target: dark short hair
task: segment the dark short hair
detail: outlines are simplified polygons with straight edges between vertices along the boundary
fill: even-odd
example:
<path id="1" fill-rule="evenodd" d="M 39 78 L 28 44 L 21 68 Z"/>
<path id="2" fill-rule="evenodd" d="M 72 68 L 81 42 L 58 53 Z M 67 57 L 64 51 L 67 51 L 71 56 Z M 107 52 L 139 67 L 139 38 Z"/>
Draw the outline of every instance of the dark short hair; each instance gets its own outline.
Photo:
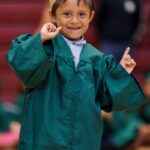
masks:
<path id="1" fill-rule="evenodd" d="M 56 11 L 60 5 L 65 3 L 67 0 L 55 0 L 54 4 L 53 4 L 51 12 L 54 17 L 56 15 Z M 77 4 L 79 7 L 79 3 L 82 1 L 89 6 L 91 12 L 92 11 L 94 10 L 94 4 L 92 0 L 77 0 Z"/>

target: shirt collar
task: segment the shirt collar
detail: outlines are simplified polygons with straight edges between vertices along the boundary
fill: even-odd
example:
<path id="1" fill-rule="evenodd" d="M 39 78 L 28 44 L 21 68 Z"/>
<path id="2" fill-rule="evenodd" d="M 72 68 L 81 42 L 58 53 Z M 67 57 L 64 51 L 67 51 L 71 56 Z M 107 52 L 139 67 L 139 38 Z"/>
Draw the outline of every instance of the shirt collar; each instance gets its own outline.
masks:
<path id="1" fill-rule="evenodd" d="M 84 46 L 82 45 L 86 44 L 86 41 L 83 36 L 80 40 L 74 41 L 72 41 L 68 39 L 62 35 L 62 36 L 64 39 L 68 44 L 69 45 Z"/>

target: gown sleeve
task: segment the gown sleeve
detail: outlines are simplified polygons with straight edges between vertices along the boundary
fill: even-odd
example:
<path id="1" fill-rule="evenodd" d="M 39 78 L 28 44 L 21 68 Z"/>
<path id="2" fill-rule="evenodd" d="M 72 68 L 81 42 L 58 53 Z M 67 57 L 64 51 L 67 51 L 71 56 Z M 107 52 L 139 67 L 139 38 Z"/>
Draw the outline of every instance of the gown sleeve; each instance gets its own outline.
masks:
<path id="1" fill-rule="evenodd" d="M 12 45 L 9 51 L 6 56 L 6 59 L 13 70 L 26 88 L 34 88 L 44 81 L 45 78 L 50 67 L 50 65 L 53 61 L 53 53 L 51 52 L 52 46 L 50 46 L 50 43 L 48 43 L 42 44 L 41 40 L 40 33 L 37 33 L 37 34 L 33 36 L 30 34 L 25 34 L 20 36 L 14 40 L 12 41 Z M 49 49 L 48 51 L 48 47 L 49 45 Z"/>
<path id="2" fill-rule="evenodd" d="M 106 111 L 108 112 L 113 111 L 119 111 L 124 110 L 143 104 L 147 102 L 142 90 L 133 75 L 129 74 L 128 73 L 121 65 L 116 63 L 116 62 L 112 56 L 105 56 L 102 63 L 101 67 L 103 71 L 98 71 L 102 73 L 98 73 L 100 74 L 104 74 L 100 76 L 102 77 L 98 77 L 102 80 L 99 83 L 98 95 L 100 95 L 100 100 L 101 108 Z"/>

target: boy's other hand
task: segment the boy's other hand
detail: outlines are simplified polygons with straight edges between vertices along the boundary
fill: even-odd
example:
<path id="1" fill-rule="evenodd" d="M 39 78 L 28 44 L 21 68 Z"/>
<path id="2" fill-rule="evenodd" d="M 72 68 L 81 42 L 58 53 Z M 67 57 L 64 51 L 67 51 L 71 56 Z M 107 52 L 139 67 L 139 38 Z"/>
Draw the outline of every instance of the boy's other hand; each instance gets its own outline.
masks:
<path id="1" fill-rule="evenodd" d="M 121 60 L 120 63 L 125 69 L 129 74 L 133 71 L 136 65 L 136 61 L 135 63 L 134 59 L 132 59 L 129 53 L 130 49 L 129 46 L 125 51 Z"/>
<path id="2" fill-rule="evenodd" d="M 61 28 L 62 27 L 57 27 L 53 24 L 49 22 L 49 23 L 44 24 L 40 32 L 41 34 L 41 38 L 42 42 L 44 42 L 50 39 L 52 39 L 60 32 Z"/>

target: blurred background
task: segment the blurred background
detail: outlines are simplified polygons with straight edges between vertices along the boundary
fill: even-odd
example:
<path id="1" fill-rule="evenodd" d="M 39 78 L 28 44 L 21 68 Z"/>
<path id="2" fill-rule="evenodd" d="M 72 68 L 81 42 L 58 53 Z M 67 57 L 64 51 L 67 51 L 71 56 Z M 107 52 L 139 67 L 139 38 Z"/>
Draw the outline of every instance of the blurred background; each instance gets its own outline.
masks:
<path id="1" fill-rule="evenodd" d="M 0 0 L 0 150 L 15 150 L 17 146 L 23 107 L 23 99 L 24 89 L 7 63 L 5 59 L 5 55 L 11 47 L 11 41 L 18 36 L 25 33 L 29 33 L 34 34 L 39 31 L 43 24 L 49 21 L 49 17 L 48 13 L 49 9 L 49 0 Z M 140 6 L 136 5 L 139 0 L 135 2 L 131 0 L 94 0 L 96 14 L 95 18 L 91 24 L 89 29 L 85 36 L 87 40 L 100 50 L 104 51 L 104 47 L 119 49 L 120 47 L 124 52 L 123 46 L 130 46 L 134 53 L 133 55 L 137 63 L 137 67 L 133 73 L 136 77 L 147 96 L 149 99 L 150 87 L 150 0 L 140 0 Z M 104 122 L 109 130 L 109 134 L 104 132 L 105 137 L 102 144 L 104 150 L 121 150 L 126 149 L 137 150 L 150 150 L 150 133 L 148 135 L 148 130 L 150 131 L 150 107 L 147 108 L 143 107 L 141 109 L 116 114 L 116 113 L 109 114 L 103 113 L 104 118 Z M 125 11 L 130 14 L 130 19 L 125 20 L 126 16 L 121 16 L 122 20 L 118 20 L 117 15 L 125 12 L 118 12 L 122 1 L 124 10 Z M 134 20 L 133 31 L 126 29 L 125 26 L 129 20 Z M 128 31 L 130 31 L 131 39 L 125 40 L 121 39 L 124 33 Z M 120 138 L 124 138 L 124 142 L 120 143 L 115 141 L 120 141 Z M 115 33 L 118 37 L 114 37 L 111 29 Z M 105 18 L 112 20 L 107 22 Z M 135 13 L 138 8 L 139 10 L 135 16 Z M 118 52 L 113 56 L 117 57 Z M 104 2 L 106 7 L 102 7 Z M 108 23 L 109 28 L 107 31 L 107 24 Z M 139 128 L 144 125 L 144 129 Z M 129 135 L 126 135 L 127 131 L 129 131 Z M 114 53 L 110 51 L 108 53 L 112 54 Z M 127 22 L 123 24 L 123 20 Z M 136 19 L 131 19 L 136 16 Z M 118 119 L 119 117 L 125 120 Z M 132 25 L 128 24 L 130 28 Z M 113 35 L 109 37 L 106 35 Z M 133 115 L 131 120 L 131 114 Z M 120 28 L 116 27 L 119 25 Z M 114 10 L 112 9 L 114 5 Z M 115 18 L 110 18 L 115 16 Z"/>

